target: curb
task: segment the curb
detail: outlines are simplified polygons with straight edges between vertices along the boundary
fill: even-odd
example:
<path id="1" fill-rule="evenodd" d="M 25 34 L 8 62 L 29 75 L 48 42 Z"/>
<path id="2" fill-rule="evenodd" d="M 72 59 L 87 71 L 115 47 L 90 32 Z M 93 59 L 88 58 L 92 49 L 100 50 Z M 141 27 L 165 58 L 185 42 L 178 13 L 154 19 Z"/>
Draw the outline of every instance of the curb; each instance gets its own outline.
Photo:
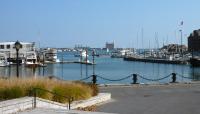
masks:
<path id="1" fill-rule="evenodd" d="M 76 101 L 72 102 L 71 107 L 71 109 L 83 108 L 98 104 L 99 104 L 103 102 L 107 101 L 111 99 L 111 93 L 100 93 L 96 96 L 86 100 Z"/>

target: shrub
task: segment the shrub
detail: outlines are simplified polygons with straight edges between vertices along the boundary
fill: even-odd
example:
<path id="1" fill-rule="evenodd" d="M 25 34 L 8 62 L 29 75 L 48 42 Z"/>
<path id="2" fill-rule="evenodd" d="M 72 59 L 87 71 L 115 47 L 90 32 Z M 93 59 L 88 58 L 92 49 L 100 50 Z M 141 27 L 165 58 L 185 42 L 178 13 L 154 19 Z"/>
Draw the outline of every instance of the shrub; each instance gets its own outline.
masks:
<path id="1" fill-rule="evenodd" d="M 93 90 L 92 95 L 92 96 L 96 96 L 99 92 L 99 89 L 97 85 L 95 84 L 90 83 L 89 85 L 92 89 Z"/>
<path id="2" fill-rule="evenodd" d="M 75 83 L 80 84 L 84 86 L 87 86 L 91 88 L 92 90 L 92 96 L 96 96 L 99 92 L 99 89 L 97 85 L 92 83 L 87 83 L 79 81 L 75 81 Z"/>
<path id="3" fill-rule="evenodd" d="M 63 103 L 68 102 L 68 99 L 66 98 L 68 96 L 65 96 L 65 92 L 64 88 L 59 87 L 55 87 L 52 91 L 54 93 L 55 93 L 52 98 L 52 100 L 58 102 Z M 63 97 L 64 95 L 65 97 Z M 59 95 L 56 95 L 57 94 Z M 60 97 L 60 95 L 61 95 L 61 96 Z"/>
<path id="4" fill-rule="evenodd" d="M 1 88 L 0 91 L 0 99 L 3 100 L 16 98 L 23 97 L 25 96 L 24 92 L 22 88 L 18 86 L 14 86 L 12 87 Z"/>
<path id="5" fill-rule="evenodd" d="M 34 93 L 35 91 L 36 93 L 37 97 L 44 98 L 45 99 L 49 99 L 48 93 L 46 91 L 42 91 L 44 90 L 48 90 L 47 89 L 44 84 L 37 83 L 36 85 L 32 85 L 26 88 L 25 87 L 26 94 L 27 96 L 31 95 L 32 97 Z M 36 91 L 33 90 L 36 88 L 38 88 L 40 89 L 36 89 Z M 43 90 L 39 90 L 42 89 L 43 89 Z"/>
<path id="6" fill-rule="evenodd" d="M 69 97 L 70 98 L 73 98 L 73 100 L 77 100 L 84 99 L 91 97 L 91 89 L 86 86 L 84 86 L 80 84 L 75 84 L 71 83 L 73 84 L 64 84 L 57 86 L 54 88 L 53 88 L 52 92 L 57 93 L 55 94 L 63 95 L 61 96 L 55 95 L 53 96 L 53 100 L 55 101 L 62 102 L 60 103 L 68 102 Z M 62 97 L 63 96 L 65 97 Z"/>

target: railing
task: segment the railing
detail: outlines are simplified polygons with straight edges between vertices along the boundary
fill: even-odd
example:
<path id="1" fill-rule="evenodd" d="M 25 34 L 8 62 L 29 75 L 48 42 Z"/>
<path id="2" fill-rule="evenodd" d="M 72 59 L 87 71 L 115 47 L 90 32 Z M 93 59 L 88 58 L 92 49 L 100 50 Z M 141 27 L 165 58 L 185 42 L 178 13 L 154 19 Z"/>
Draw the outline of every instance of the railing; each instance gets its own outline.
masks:
<path id="1" fill-rule="evenodd" d="M 51 91 L 39 88 L 35 88 L 30 91 L 29 96 L 33 96 L 31 97 L 24 97 L 22 98 L 9 100 L 5 101 L 1 101 L 0 104 L 0 114 L 3 114 L 16 113 L 16 112 L 28 109 L 36 108 L 37 107 L 45 107 L 49 106 L 54 107 L 65 109 L 69 109 L 70 111 L 71 107 L 71 102 L 73 101 L 73 97 L 68 97 L 52 92 Z M 57 102 L 55 101 L 51 101 L 43 99 L 37 98 L 38 96 L 38 92 L 42 92 L 41 91 L 49 93 L 55 96 L 57 96 L 61 97 L 65 99 L 67 99 L 68 103 L 68 104 L 65 105 Z M 38 105 L 40 106 L 37 106 Z"/>
<path id="2" fill-rule="evenodd" d="M 31 91 L 31 95 L 32 95 L 34 99 L 33 100 L 33 108 L 36 108 L 37 106 L 37 95 L 38 97 L 37 93 L 40 91 L 43 91 L 51 94 L 57 96 L 62 97 L 68 100 L 68 104 L 67 107 L 70 111 L 71 107 L 71 102 L 73 101 L 73 97 L 67 97 L 56 93 L 51 91 L 39 88 L 35 88 Z M 52 102 L 47 102 L 50 103 L 54 104 L 53 100 Z M 57 103 L 56 105 L 58 105 Z"/>
<path id="3" fill-rule="evenodd" d="M 171 77 L 171 82 L 169 83 L 177 83 L 177 76 L 185 79 L 192 79 L 194 78 L 184 76 L 180 74 L 176 73 L 172 73 L 170 74 L 169 74 L 160 78 L 156 78 L 152 79 L 154 78 L 149 78 L 146 76 L 145 76 L 138 74 L 132 74 L 119 79 L 112 79 L 106 78 L 101 75 L 96 75 L 94 74 L 90 76 L 79 80 L 80 81 L 84 81 L 89 79 L 92 78 L 91 80 L 93 84 L 96 84 L 97 82 L 97 78 L 107 81 L 113 82 L 118 81 L 120 81 L 128 79 L 132 77 L 131 81 L 132 80 L 131 84 L 138 84 L 138 78 L 148 81 L 158 81 L 166 79 Z"/>

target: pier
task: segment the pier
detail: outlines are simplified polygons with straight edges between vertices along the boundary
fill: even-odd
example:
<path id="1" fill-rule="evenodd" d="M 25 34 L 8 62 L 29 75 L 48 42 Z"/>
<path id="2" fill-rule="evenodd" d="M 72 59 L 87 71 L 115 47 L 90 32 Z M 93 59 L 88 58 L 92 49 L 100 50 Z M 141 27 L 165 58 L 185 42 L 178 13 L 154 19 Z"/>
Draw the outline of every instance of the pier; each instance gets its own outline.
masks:
<path id="1" fill-rule="evenodd" d="M 65 64 L 70 63 L 74 63 L 83 64 L 92 65 L 96 65 L 96 64 L 92 62 L 88 62 L 82 61 L 83 62 L 79 61 L 65 61 L 55 62 L 51 62 L 49 61 L 44 63 L 54 64 L 57 63 L 63 64 L 67 63 Z"/>
<path id="2" fill-rule="evenodd" d="M 188 64 L 188 61 L 178 60 L 171 60 L 163 59 L 149 58 L 142 58 L 128 57 L 126 57 L 122 58 L 126 61 L 134 61 L 145 62 L 156 63 L 171 64 Z"/>

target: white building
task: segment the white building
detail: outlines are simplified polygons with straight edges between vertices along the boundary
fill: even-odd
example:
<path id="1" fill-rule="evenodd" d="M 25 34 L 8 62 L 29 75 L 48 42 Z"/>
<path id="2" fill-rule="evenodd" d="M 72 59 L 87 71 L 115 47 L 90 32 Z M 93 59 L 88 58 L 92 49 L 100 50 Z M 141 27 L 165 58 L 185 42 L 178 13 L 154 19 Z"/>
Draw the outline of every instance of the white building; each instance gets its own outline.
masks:
<path id="1" fill-rule="evenodd" d="M 9 62 L 12 62 L 16 60 L 16 55 L 15 42 L 0 42 L 0 53 L 2 53 L 7 54 L 5 55 L 9 58 L 7 58 Z M 35 43 L 33 42 L 20 42 L 22 45 L 21 49 L 19 49 L 19 59 L 23 61 L 26 57 L 28 53 L 33 52 L 35 52 Z"/>

